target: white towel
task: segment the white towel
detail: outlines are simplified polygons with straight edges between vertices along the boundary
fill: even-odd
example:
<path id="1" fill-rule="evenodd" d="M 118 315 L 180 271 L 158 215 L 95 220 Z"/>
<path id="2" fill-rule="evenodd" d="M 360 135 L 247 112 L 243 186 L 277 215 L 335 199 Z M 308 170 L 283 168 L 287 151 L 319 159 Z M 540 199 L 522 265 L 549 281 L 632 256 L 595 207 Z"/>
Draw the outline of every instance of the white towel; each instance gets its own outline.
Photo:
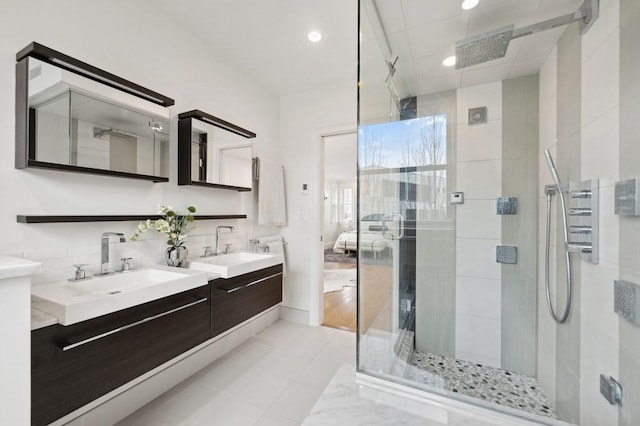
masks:
<path id="1" fill-rule="evenodd" d="M 260 165 L 258 189 L 258 225 L 272 225 L 281 226 L 286 225 L 286 213 L 285 198 L 284 175 L 283 167 L 279 163 L 266 159 L 260 158 Z"/>
<path id="2" fill-rule="evenodd" d="M 268 248 L 268 253 L 282 254 L 283 260 L 283 276 L 286 276 L 286 267 L 284 245 L 283 238 L 280 236 L 269 236 L 258 238 L 259 244 Z"/>

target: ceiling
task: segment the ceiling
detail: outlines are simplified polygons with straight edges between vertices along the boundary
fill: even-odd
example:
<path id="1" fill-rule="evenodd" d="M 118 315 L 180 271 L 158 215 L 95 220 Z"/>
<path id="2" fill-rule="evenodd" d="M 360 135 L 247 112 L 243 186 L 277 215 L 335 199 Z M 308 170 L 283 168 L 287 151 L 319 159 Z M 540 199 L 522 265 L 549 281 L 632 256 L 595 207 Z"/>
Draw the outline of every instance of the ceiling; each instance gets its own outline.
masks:
<path id="1" fill-rule="evenodd" d="M 278 96 L 324 87 L 340 82 L 357 80 L 357 0 L 187 0 L 178 2 L 173 0 L 147 0 L 149 4 L 168 15 L 179 25 L 189 30 L 212 48 L 210 54 L 230 62 Z M 454 53 L 455 41 L 510 24 L 517 28 L 576 11 L 583 0 L 481 0 L 477 7 L 469 11 L 461 10 L 461 0 L 375 0 L 393 57 L 398 56 L 398 71 L 394 79 L 404 96 L 430 93 L 492 81 L 536 73 L 555 44 L 564 28 L 546 31 L 512 41 L 504 58 L 460 70 L 444 67 L 441 60 Z M 324 37 L 318 44 L 307 41 L 307 32 L 318 29 Z"/>
<path id="2" fill-rule="evenodd" d="M 512 40 L 504 58 L 458 70 L 441 65 L 444 58 L 455 54 L 455 42 L 512 24 L 519 28 L 577 11 L 584 0 L 480 0 L 479 6 L 467 11 L 461 9 L 462 0 L 376 0 L 381 22 L 392 52 L 392 58 L 398 57 L 399 90 L 405 91 L 400 97 L 430 93 L 537 73 L 565 28 L 561 27 Z"/>
<path id="3" fill-rule="evenodd" d="M 212 47 L 210 54 L 230 62 L 277 95 L 295 93 L 323 87 L 345 81 L 357 81 L 357 0 L 146 0 L 154 7 L 164 12 L 180 25 Z M 313 30 L 320 31 L 324 38 L 318 43 L 311 43 L 306 35 Z"/>

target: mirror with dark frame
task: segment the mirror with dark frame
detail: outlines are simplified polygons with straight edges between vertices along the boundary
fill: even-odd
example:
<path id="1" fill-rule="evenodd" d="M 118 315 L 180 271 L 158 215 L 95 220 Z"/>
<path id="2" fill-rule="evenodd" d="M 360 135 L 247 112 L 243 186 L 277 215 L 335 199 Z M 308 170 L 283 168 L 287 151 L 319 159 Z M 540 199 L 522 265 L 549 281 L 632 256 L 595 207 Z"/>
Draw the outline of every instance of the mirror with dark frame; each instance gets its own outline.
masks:
<path id="1" fill-rule="evenodd" d="M 33 167 L 150 180 L 156 182 L 169 181 L 169 110 L 165 107 L 173 104 L 173 100 L 58 52 L 33 42 L 17 55 L 16 74 L 16 168 Z"/>
<path id="2" fill-rule="evenodd" d="M 205 186 L 242 191 L 250 191 L 252 184 L 252 145 L 250 139 L 255 138 L 255 133 L 198 110 L 178 114 L 178 185 L 189 185 Z"/>

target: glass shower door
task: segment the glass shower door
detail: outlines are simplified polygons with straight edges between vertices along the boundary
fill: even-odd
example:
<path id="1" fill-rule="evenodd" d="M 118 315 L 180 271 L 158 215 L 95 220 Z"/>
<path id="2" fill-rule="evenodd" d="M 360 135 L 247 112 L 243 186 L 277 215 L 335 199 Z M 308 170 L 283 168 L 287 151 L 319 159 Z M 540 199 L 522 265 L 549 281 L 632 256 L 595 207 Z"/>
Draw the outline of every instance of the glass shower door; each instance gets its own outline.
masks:
<path id="1" fill-rule="evenodd" d="M 447 201 L 447 114 L 438 114 L 432 116 L 361 126 L 359 132 L 359 268 L 360 279 L 359 328 L 359 369 L 376 374 L 388 374 L 403 377 L 400 372 L 405 370 L 413 349 L 416 327 L 416 277 L 425 261 L 417 255 L 424 237 L 433 227 L 437 228 L 448 222 L 450 214 Z"/>

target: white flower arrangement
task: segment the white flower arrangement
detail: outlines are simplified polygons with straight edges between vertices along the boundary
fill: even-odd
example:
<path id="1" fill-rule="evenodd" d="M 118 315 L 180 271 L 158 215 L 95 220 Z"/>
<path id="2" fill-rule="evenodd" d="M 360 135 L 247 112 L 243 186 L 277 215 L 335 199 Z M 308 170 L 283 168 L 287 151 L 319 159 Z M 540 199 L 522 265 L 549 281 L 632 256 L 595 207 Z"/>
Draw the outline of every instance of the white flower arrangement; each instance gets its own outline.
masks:
<path id="1" fill-rule="evenodd" d="M 188 214 L 182 215 L 177 215 L 171 206 L 167 206 L 159 205 L 159 213 L 164 217 L 153 221 L 147 218 L 146 222 L 140 222 L 131 238 L 132 241 L 138 240 L 141 234 L 150 229 L 155 230 L 167 236 L 167 244 L 174 247 L 182 247 L 188 233 L 194 228 L 195 218 L 193 214 L 196 212 L 196 208 L 192 206 L 187 207 Z"/>

